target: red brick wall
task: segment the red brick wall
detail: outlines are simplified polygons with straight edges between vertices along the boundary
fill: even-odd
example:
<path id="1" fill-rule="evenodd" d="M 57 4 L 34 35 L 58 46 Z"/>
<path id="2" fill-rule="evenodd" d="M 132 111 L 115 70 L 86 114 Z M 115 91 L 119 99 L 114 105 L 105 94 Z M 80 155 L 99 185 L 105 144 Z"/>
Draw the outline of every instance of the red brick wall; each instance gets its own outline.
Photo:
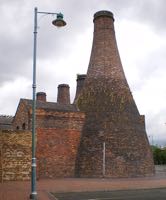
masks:
<path id="1" fill-rule="evenodd" d="M 39 128 L 41 129 L 37 129 L 37 146 L 36 150 L 37 164 L 37 178 L 45 178 L 68 177 L 74 177 L 75 173 L 75 164 L 79 142 L 80 142 L 80 131 L 76 130 L 58 129 L 43 129 Z M 31 132 L 21 131 L 4 131 L 0 133 L 0 182 L 7 180 L 29 180 L 31 172 Z"/>
<path id="2" fill-rule="evenodd" d="M 77 151 L 80 140 L 80 131 L 75 130 L 59 129 L 50 129 L 46 128 L 48 129 L 38 129 L 37 132 L 37 151 L 36 155 L 37 159 L 37 177 L 39 178 L 50 177 L 48 178 L 63 177 L 74 177 L 75 171 L 75 162 L 77 154 Z"/>
<path id="3" fill-rule="evenodd" d="M 46 109 L 42 109 L 37 108 L 36 111 L 36 127 L 43 128 L 53 128 L 72 129 L 81 130 L 84 122 L 85 114 L 81 112 L 78 112 L 58 111 Z M 31 119 L 32 113 L 32 109 L 28 107 L 27 102 L 26 100 L 20 100 L 20 102 L 18 106 L 17 111 L 12 124 L 14 130 L 18 128 L 16 127 L 19 127 L 19 130 L 23 130 L 23 124 L 25 124 L 25 130 L 31 130 L 32 126 L 32 117 Z"/>
<path id="4" fill-rule="evenodd" d="M 46 111 L 42 109 L 37 109 L 36 112 L 36 119 L 37 127 L 42 128 L 52 128 L 63 129 L 67 129 L 82 130 L 82 127 L 84 122 L 85 114 L 81 112 L 72 112 L 54 111 Z"/>

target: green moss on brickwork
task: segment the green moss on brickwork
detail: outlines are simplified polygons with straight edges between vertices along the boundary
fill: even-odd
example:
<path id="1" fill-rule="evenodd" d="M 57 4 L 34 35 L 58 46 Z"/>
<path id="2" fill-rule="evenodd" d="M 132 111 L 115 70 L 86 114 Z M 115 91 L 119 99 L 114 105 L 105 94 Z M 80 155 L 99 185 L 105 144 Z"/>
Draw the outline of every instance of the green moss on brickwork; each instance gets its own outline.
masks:
<path id="1" fill-rule="evenodd" d="M 102 111 L 113 111 L 120 112 L 127 111 L 139 114 L 136 106 L 133 99 L 132 94 L 131 94 L 129 89 L 125 86 L 121 88 L 121 86 L 120 88 L 121 82 L 118 83 L 116 80 L 116 82 L 112 81 L 110 85 L 110 81 L 105 80 L 101 79 L 95 80 L 92 79 L 86 83 L 86 88 L 85 86 L 77 101 L 77 105 L 80 110 L 88 112 L 89 111 L 99 112 Z"/>

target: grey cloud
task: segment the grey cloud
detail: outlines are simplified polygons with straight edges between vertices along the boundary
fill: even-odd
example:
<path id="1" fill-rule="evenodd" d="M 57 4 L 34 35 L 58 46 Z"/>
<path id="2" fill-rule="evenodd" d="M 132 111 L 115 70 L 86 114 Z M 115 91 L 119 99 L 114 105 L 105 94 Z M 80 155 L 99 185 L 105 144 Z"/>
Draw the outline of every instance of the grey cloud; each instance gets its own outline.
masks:
<path id="1" fill-rule="evenodd" d="M 49 2 L 40 1 L 39 6 L 39 10 L 48 9 L 54 10 L 53 8 L 57 9 L 57 12 L 63 12 L 68 24 L 69 25 L 62 30 L 50 30 L 52 25 L 48 25 L 52 19 L 46 17 L 42 19 L 39 24 L 40 28 L 38 31 L 39 48 L 38 49 L 38 58 L 44 59 L 50 57 L 50 59 L 61 58 L 68 53 L 74 44 L 77 36 L 77 34 L 83 34 L 87 27 L 93 27 L 93 14 L 98 10 L 105 8 L 114 12 L 117 18 L 127 18 L 141 20 L 148 23 L 154 22 L 151 24 L 157 27 L 157 25 L 162 24 L 165 14 L 163 11 L 164 7 L 164 1 L 162 0 L 155 1 L 145 0 L 136 1 L 137 0 L 127 1 L 118 0 L 110 2 L 109 0 L 104 1 L 102 4 L 100 0 L 84 1 L 71 0 L 69 4 L 64 0 L 61 1 L 47 1 Z M 6 26 L 0 33 L 1 38 L 0 43 L 2 48 L 0 65 L 1 67 L 1 81 L 8 76 L 11 77 L 13 72 L 14 72 L 16 76 L 24 73 L 23 67 L 25 60 L 30 60 L 32 56 L 33 20 L 33 8 L 34 4 L 26 1 L 14 0 L 16 1 L 2 1 L 1 10 Z"/>
<path id="2" fill-rule="evenodd" d="M 12 76 L 18 77 L 16 76 L 20 74 L 26 73 L 26 63 L 31 53 L 27 40 L 17 40 L 14 38 L 9 38 L 4 36 L 2 41 L 1 39 L 0 43 L 1 47 L 0 52 L 0 63 L 1 69 L 0 80 L 3 81 L 4 81 L 4 77 L 6 80 L 11 79 L 11 75 Z"/>
<path id="3" fill-rule="evenodd" d="M 133 4 L 131 6 L 130 4 L 130 9 L 128 9 L 128 19 L 131 19 L 139 21 L 141 23 L 147 24 L 154 28 L 154 29 L 156 32 L 163 31 L 165 32 L 165 25 L 164 27 L 166 16 L 165 7 L 166 3 L 165 0 L 142 0 L 138 1 L 136 0 L 132 0 Z"/>
<path id="4" fill-rule="evenodd" d="M 164 137 L 166 131 L 165 116 L 166 109 L 164 108 L 161 110 L 156 114 L 147 113 L 146 118 L 146 126 L 148 135 L 151 137 L 151 144 L 152 142 L 152 136 L 153 138 L 153 143 L 155 144 L 162 145 L 166 145 L 166 137 Z"/>
<path id="5" fill-rule="evenodd" d="M 147 55 L 146 58 L 137 62 L 137 65 L 139 69 L 139 76 L 141 77 L 141 81 L 143 81 L 151 78 L 156 76 L 155 74 L 159 71 L 165 73 L 165 68 L 163 68 L 163 63 L 166 63 L 166 58 L 164 54 L 166 53 L 162 51 L 164 50 L 163 49 L 159 49 Z M 142 84 L 140 83 L 139 83 L 140 85 Z"/>

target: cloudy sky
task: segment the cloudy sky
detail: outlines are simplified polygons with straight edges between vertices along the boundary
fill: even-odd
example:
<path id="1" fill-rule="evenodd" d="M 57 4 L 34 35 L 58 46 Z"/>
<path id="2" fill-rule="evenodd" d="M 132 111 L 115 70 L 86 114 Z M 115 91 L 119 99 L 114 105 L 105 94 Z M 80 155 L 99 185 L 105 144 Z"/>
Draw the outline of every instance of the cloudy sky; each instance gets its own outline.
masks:
<path id="1" fill-rule="evenodd" d="M 38 15 L 38 30 L 37 63 L 37 91 L 42 91 L 47 92 L 47 101 L 56 101 L 58 84 L 65 83 L 70 85 L 71 101 L 73 100 L 75 94 L 76 80 L 76 74 L 86 73 L 88 65 L 92 43 L 93 29 L 93 16 L 96 11 L 103 10 L 109 10 L 114 13 L 115 21 L 115 26 L 117 41 L 125 73 L 136 103 L 141 114 L 145 114 L 146 118 L 146 128 L 151 143 L 158 144 L 166 144 L 166 83 L 166 11 L 165 13 L 166 4 L 166 0 L 81 0 L 27 0 L 1 0 L 0 7 L 1 18 L 0 39 L 0 91 L 1 95 L 0 102 L 0 114 L 14 115 L 20 98 L 32 98 L 32 61 L 34 13 L 34 7 L 37 6 L 39 11 L 58 12 L 62 12 L 67 23 L 67 27 L 57 28 L 52 26 L 51 21 L 54 19 L 52 15 Z"/>

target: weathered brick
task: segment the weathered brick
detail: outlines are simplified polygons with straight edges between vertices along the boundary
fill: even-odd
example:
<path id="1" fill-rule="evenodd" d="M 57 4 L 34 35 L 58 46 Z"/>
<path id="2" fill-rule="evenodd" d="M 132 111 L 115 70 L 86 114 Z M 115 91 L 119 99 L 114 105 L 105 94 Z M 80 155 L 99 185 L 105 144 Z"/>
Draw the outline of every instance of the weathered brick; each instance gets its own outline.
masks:
<path id="1" fill-rule="evenodd" d="M 38 169 L 37 173 L 39 178 L 47 177 L 51 178 L 60 177 L 74 177 L 75 175 L 75 162 L 77 154 L 77 151 L 80 140 L 80 131 L 71 129 L 50 129 L 52 128 L 42 129 L 42 128 L 37 130 L 37 157 Z"/>
<path id="2" fill-rule="evenodd" d="M 58 103 L 48 102 L 44 93 L 39 93 L 38 99 L 36 103 L 36 136 L 37 178 L 72 177 L 76 176 L 85 177 L 103 177 L 103 142 L 106 146 L 105 173 L 105 177 L 120 177 L 145 176 L 154 174 L 154 167 L 152 155 L 145 129 L 145 120 L 143 115 L 140 115 L 132 95 L 123 70 L 117 46 L 115 35 L 113 13 L 106 11 L 102 11 L 95 14 L 94 23 L 94 36 L 92 50 L 87 75 L 79 75 L 76 96 L 74 104 L 70 104 L 68 85 L 61 85 L 63 89 L 59 94 Z M 21 99 L 16 112 L 13 122 L 13 130 L 19 129 L 21 131 L 0 131 L 0 180 L 26 180 L 30 179 L 31 169 L 31 142 L 32 116 L 32 100 L 26 99 Z"/>
<path id="3" fill-rule="evenodd" d="M 140 115 L 132 95 L 123 70 L 117 46 L 115 35 L 113 13 L 106 11 L 99 11 L 94 16 L 94 35 L 90 61 L 87 74 L 82 91 L 80 93 L 76 103 L 78 107 L 81 111 L 86 113 L 81 140 L 78 152 L 78 158 L 76 164 L 77 168 L 76 169 L 77 176 L 84 177 L 103 177 L 103 171 L 102 166 L 103 164 L 103 144 L 105 141 L 106 147 L 105 172 L 105 177 L 127 177 L 153 175 L 154 173 L 154 165 L 151 151 L 145 129 L 144 117 Z"/>
<path id="4" fill-rule="evenodd" d="M 31 133 L 27 131 L 0 131 L 0 159 L 1 160 L 0 167 L 0 172 L 1 181 L 12 180 L 28 180 L 30 179 L 31 169 Z"/>

